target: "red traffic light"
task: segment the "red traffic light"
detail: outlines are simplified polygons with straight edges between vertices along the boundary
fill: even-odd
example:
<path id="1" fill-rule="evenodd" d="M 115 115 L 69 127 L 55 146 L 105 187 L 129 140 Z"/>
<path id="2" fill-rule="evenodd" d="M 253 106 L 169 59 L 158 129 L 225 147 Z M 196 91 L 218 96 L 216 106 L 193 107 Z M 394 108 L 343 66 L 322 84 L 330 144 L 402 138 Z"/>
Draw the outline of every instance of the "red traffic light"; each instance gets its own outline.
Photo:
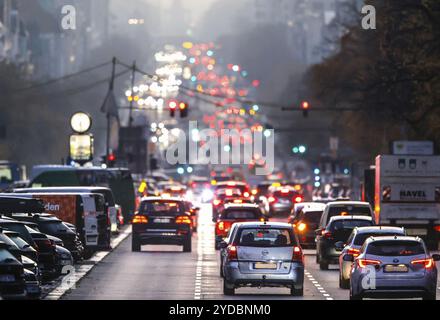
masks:
<path id="1" fill-rule="evenodd" d="M 108 161 L 110 162 L 114 162 L 116 160 L 116 156 L 112 153 L 108 155 Z"/>

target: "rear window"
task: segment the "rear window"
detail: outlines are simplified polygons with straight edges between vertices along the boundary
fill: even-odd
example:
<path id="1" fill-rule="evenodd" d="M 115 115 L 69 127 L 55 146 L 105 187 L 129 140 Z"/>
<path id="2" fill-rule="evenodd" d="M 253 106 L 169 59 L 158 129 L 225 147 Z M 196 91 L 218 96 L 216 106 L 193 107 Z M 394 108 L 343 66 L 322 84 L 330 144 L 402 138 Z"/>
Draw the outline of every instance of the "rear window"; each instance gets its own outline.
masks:
<path id="1" fill-rule="evenodd" d="M 365 206 L 354 206 L 346 205 L 348 206 L 343 205 L 345 206 L 334 206 L 330 207 L 328 215 L 328 222 L 332 216 L 339 216 L 341 215 L 343 216 L 354 215 L 367 216 L 371 216 L 371 212 L 369 207 Z"/>
<path id="2" fill-rule="evenodd" d="M 364 220 L 357 220 L 351 219 L 349 220 L 343 220 L 333 221 L 333 222 L 329 227 L 330 231 L 348 230 L 352 230 L 356 227 L 361 227 L 372 226 L 373 222 L 372 221 Z"/>
<path id="3" fill-rule="evenodd" d="M 42 232 L 48 234 L 52 234 L 56 233 L 65 232 L 69 231 L 70 229 L 60 221 L 53 221 L 49 222 L 44 222 L 38 223 L 39 229 Z"/>
<path id="4" fill-rule="evenodd" d="M 260 216 L 259 212 L 255 210 L 239 210 L 233 209 L 235 210 L 225 210 L 220 216 L 224 219 L 258 219 Z"/>
<path id="5" fill-rule="evenodd" d="M 22 224 L 10 223 L 5 224 L 0 226 L 3 227 L 5 229 L 19 233 L 22 238 L 29 243 L 33 243 L 31 242 L 33 241 L 31 236 L 24 225 Z"/>
<path id="6" fill-rule="evenodd" d="M 26 246 L 29 245 L 28 243 L 19 236 L 17 236 L 13 235 L 15 236 L 9 236 L 10 239 L 21 249 L 22 249 Z"/>
<path id="7" fill-rule="evenodd" d="M 274 196 L 278 198 L 288 199 L 292 199 L 297 193 L 293 191 L 285 192 L 280 191 L 276 191 L 275 193 L 274 191 Z"/>
<path id="8" fill-rule="evenodd" d="M 246 228 L 241 230 L 237 236 L 238 238 L 238 246 L 257 247 L 282 247 L 295 245 L 296 243 L 293 233 L 291 229 L 273 228 Z"/>
<path id="9" fill-rule="evenodd" d="M 425 254 L 425 250 L 423 246 L 420 242 L 412 241 L 404 241 L 392 240 L 390 241 L 378 241 L 370 243 L 367 248 L 367 254 L 382 256 L 409 256 Z"/>
<path id="10" fill-rule="evenodd" d="M 304 222 L 319 223 L 320 219 L 322 215 L 323 211 L 308 211 L 304 213 L 303 214 L 301 218 Z"/>
<path id="11" fill-rule="evenodd" d="M 152 215 L 178 215 L 183 213 L 184 211 L 183 205 L 181 203 L 174 201 L 145 201 L 141 203 L 139 214 Z"/>
<path id="12" fill-rule="evenodd" d="M 393 236 L 398 235 L 402 236 L 404 234 L 402 233 L 387 233 L 381 232 L 383 233 L 367 233 L 357 234 L 357 235 L 354 240 L 354 245 L 358 246 L 362 246 L 364 244 L 365 240 L 369 238 L 369 237 L 388 236 Z"/>

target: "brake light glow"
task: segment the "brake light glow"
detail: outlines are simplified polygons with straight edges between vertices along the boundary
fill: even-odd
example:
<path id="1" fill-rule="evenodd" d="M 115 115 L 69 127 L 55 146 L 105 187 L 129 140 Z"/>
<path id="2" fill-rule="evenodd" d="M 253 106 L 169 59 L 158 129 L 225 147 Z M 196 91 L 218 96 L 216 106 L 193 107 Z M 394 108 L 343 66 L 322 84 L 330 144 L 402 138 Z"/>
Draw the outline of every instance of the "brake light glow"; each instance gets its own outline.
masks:
<path id="1" fill-rule="evenodd" d="M 176 224 L 191 224 L 192 222 L 190 218 L 191 217 L 185 216 L 178 216 L 176 219 Z"/>
<path id="2" fill-rule="evenodd" d="M 301 262 L 303 262 L 303 256 L 301 248 L 299 246 L 295 246 L 293 249 L 293 252 L 292 261 Z"/>
<path id="3" fill-rule="evenodd" d="M 239 204 L 243 203 L 243 200 L 239 199 L 236 199 L 232 202 Z"/>
<path id="4" fill-rule="evenodd" d="M 234 182 L 228 182 L 227 185 L 230 186 L 236 186 L 236 183 Z"/>
<path id="5" fill-rule="evenodd" d="M 285 194 L 289 193 L 289 189 L 283 189 L 282 188 L 281 193 Z"/>
<path id="6" fill-rule="evenodd" d="M 353 255 L 353 257 L 355 257 L 359 256 L 360 252 L 360 250 L 352 248 L 349 248 L 347 252 L 348 255 Z"/>
<path id="7" fill-rule="evenodd" d="M 133 218 L 132 223 L 135 224 L 147 224 L 148 222 L 148 218 L 146 216 L 140 215 L 135 215 Z"/>
<path id="8" fill-rule="evenodd" d="M 276 200 L 276 198 L 275 198 L 271 196 L 271 197 L 268 198 L 268 200 L 270 203 L 274 203 Z"/>
<path id="9" fill-rule="evenodd" d="M 302 232 L 306 230 L 307 226 L 305 223 L 299 223 L 297 226 L 298 231 Z"/>
<path id="10" fill-rule="evenodd" d="M 432 258 L 428 258 L 426 259 L 422 259 L 412 260 L 411 263 L 413 265 L 423 265 L 425 269 L 431 269 L 434 265 L 434 260 Z"/>
<path id="11" fill-rule="evenodd" d="M 440 232 L 440 225 L 436 225 L 438 226 L 434 226 L 434 230 L 438 232 Z"/>
<path id="12" fill-rule="evenodd" d="M 326 230 L 322 230 L 322 236 L 327 239 L 332 239 L 333 237 L 332 233 L 331 232 Z"/>
<path id="13" fill-rule="evenodd" d="M 252 189 L 251 191 L 252 195 L 256 195 L 258 193 L 258 189 Z"/>
<path id="14" fill-rule="evenodd" d="M 245 192 L 243 193 L 244 197 L 249 197 L 250 196 L 249 192 Z"/>
<path id="15" fill-rule="evenodd" d="M 303 201 L 303 198 L 301 196 L 297 196 L 294 198 L 294 202 L 297 203 L 299 203 Z"/>
<path id="16" fill-rule="evenodd" d="M 216 198 L 213 202 L 214 207 L 215 206 L 218 206 L 221 202 L 221 200 L 217 199 Z"/>
<path id="17" fill-rule="evenodd" d="M 356 259 L 357 263 L 360 268 L 365 268 L 370 265 L 374 266 L 376 265 L 380 265 L 381 263 L 382 262 L 378 260 L 362 259 Z"/>
<path id="18" fill-rule="evenodd" d="M 228 260 L 238 260 L 237 251 L 237 247 L 233 245 L 229 245 L 227 249 L 228 256 Z"/>
<path id="19" fill-rule="evenodd" d="M 224 230 L 224 222 L 222 221 L 218 223 L 218 229 L 222 231 Z"/>
<path id="20" fill-rule="evenodd" d="M 231 189 L 227 189 L 225 192 L 226 195 L 228 196 L 232 196 L 233 195 L 233 191 Z"/>

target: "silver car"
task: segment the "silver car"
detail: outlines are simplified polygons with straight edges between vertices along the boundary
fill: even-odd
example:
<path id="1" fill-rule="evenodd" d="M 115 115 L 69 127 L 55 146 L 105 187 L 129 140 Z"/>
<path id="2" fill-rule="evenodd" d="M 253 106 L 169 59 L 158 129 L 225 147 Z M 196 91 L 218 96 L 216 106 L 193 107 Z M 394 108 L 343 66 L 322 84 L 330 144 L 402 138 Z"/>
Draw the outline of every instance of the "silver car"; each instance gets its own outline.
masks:
<path id="1" fill-rule="evenodd" d="M 353 255 L 355 258 L 359 256 L 360 250 L 365 240 L 372 236 L 405 236 L 406 234 L 405 229 L 401 227 L 383 226 L 369 226 L 367 227 L 356 227 L 352 232 L 346 243 L 338 242 L 335 244 L 336 250 L 342 250 L 339 259 L 339 287 L 343 289 L 349 289 L 350 285 L 350 277 L 353 262 L 349 261 L 345 261 L 344 258 L 347 255 Z"/>
<path id="2" fill-rule="evenodd" d="M 409 298 L 420 297 L 426 300 L 436 300 L 437 270 L 435 262 L 440 260 L 440 255 L 434 255 L 430 256 L 422 239 L 417 237 L 397 236 L 385 236 L 383 237 L 371 237 L 366 240 L 353 264 L 350 282 L 350 300 L 360 300 L 365 297 L 376 298 L 387 298 L 392 297 Z M 347 255 L 345 261 L 353 261 L 353 256 Z"/>
<path id="3" fill-rule="evenodd" d="M 222 242 L 221 246 L 225 249 L 226 253 L 223 259 L 224 291 L 224 295 L 235 295 L 235 288 L 244 287 L 288 287 L 291 291 L 291 295 L 296 296 L 303 296 L 304 270 L 304 256 L 293 228 L 291 224 L 283 223 L 253 222 L 245 222 L 239 224 L 234 232 L 234 236 L 230 243 Z"/>

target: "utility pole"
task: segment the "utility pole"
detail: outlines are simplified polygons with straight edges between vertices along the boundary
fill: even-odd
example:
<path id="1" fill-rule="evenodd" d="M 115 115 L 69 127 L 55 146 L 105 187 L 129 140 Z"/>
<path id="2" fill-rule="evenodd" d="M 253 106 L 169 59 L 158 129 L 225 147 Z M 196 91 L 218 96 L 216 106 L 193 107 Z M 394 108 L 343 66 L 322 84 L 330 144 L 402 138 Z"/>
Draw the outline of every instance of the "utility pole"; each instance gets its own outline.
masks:
<path id="1" fill-rule="evenodd" d="M 132 115 L 133 111 L 134 93 L 135 78 L 136 70 L 136 61 L 134 61 L 133 64 L 132 69 L 131 88 L 131 95 L 132 99 L 130 100 L 129 119 L 129 127 L 131 128 L 133 123 L 133 119 Z"/>
<path id="2" fill-rule="evenodd" d="M 107 123 L 106 142 L 106 158 L 107 160 L 110 154 L 110 116 L 107 112 Z M 109 87 L 109 91 L 113 93 L 115 76 L 116 61 L 116 57 L 113 57 L 112 62 L 112 70 L 110 82 Z"/>

